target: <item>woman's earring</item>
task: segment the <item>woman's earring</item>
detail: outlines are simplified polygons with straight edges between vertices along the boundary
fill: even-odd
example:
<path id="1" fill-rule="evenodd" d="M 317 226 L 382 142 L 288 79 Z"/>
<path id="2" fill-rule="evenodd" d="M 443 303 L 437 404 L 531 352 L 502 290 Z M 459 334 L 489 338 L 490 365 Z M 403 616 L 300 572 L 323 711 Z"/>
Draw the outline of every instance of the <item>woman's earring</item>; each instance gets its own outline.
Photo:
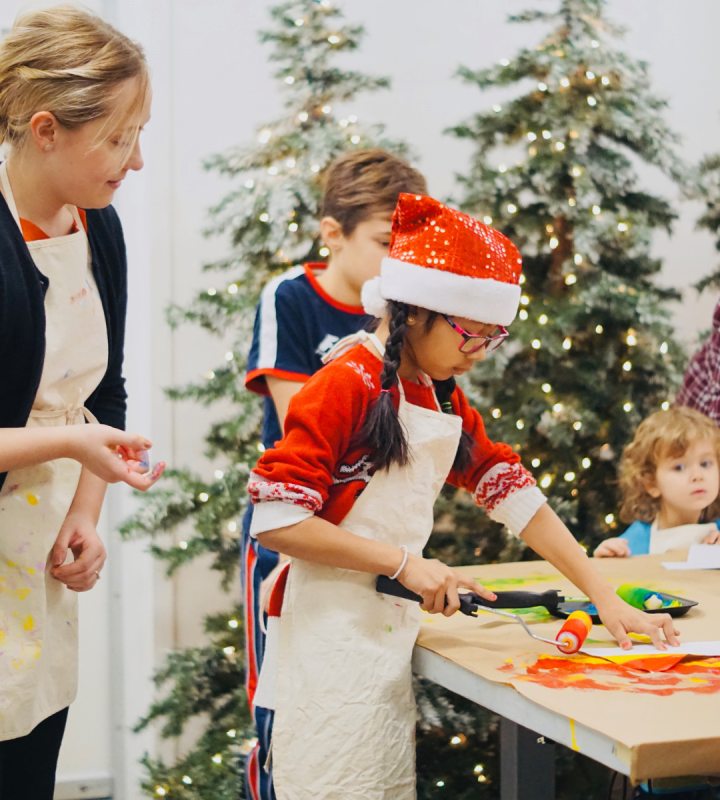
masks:
<path id="1" fill-rule="evenodd" d="M 413 316 L 408 316 L 407 321 L 410 324 L 414 324 L 415 322 L 415 317 Z"/>
<path id="2" fill-rule="evenodd" d="M 52 148 L 52 144 L 48 144 L 44 149 L 46 150 L 44 151 L 48 151 Z"/>

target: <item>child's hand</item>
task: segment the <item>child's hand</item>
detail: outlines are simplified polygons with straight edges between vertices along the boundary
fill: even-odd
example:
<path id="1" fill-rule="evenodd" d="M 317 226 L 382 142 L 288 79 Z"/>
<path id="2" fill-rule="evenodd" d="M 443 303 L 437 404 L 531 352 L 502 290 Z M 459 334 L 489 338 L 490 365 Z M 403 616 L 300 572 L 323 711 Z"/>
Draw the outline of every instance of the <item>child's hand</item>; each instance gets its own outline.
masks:
<path id="1" fill-rule="evenodd" d="M 399 577 L 399 581 L 407 588 L 423 597 L 422 609 L 430 613 L 442 613 L 446 616 L 452 616 L 460 607 L 458 588 L 462 587 L 475 592 L 485 598 L 492 601 L 496 599 L 495 595 L 476 581 L 434 559 L 427 559 L 409 554 L 407 562 Z"/>
<path id="2" fill-rule="evenodd" d="M 609 538 L 601 543 L 594 552 L 594 557 L 598 558 L 621 557 L 630 557 L 631 551 L 626 540 L 619 538 Z"/>
<path id="3" fill-rule="evenodd" d="M 614 594 L 609 594 L 603 601 L 595 603 L 602 621 L 607 629 L 623 649 L 631 649 L 632 643 L 628 634 L 633 633 L 646 635 L 651 638 L 653 645 L 658 649 L 663 650 L 667 649 L 661 635 L 662 630 L 669 644 L 673 646 L 679 646 L 680 642 L 677 638 L 680 632 L 675 628 L 674 623 L 669 614 L 649 614 L 632 607 Z"/>
<path id="4" fill-rule="evenodd" d="M 116 483 L 122 481 L 139 490 L 146 491 L 159 479 L 165 466 L 162 462 L 156 466 L 150 474 L 141 474 L 145 469 L 142 452 L 150 448 L 152 444 L 144 437 L 126 432 L 106 425 L 91 424 L 91 425 L 68 426 L 67 432 L 71 437 L 70 456 L 79 462 L 96 476 L 109 483 Z"/>
<path id="5" fill-rule="evenodd" d="M 720 530 L 715 530 L 707 536 L 705 538 L 702 542 L 702 544 L 720 544 Z"/>

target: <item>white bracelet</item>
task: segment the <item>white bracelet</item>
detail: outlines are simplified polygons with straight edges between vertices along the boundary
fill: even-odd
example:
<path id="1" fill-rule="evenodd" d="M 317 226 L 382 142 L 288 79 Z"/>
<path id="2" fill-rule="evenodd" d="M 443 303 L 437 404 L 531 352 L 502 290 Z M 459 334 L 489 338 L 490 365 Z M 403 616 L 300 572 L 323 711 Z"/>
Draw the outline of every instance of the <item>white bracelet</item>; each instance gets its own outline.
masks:
<path id="1" fill-rule="evenodd" d="M 404 552 L 404 556 L 401 564 L 397 571 L 391 576 L 390 575 L 390 580 L 396 580 L 401 573 L 406 565 L 408 558 L 408 550 L 407 546 L 403 545 L 399 548 Z"/>

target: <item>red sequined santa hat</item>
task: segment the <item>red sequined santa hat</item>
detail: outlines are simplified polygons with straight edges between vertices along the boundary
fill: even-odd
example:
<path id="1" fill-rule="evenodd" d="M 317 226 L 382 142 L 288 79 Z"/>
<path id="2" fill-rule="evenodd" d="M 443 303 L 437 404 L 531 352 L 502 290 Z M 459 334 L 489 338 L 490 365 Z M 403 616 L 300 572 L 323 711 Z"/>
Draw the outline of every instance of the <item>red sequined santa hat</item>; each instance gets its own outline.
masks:
<path id="1" fill-rule="evenodd" d="M 384 315 L 387 300 L 394 300 L 434 311 L 485 323 L 507 326 L 515 319 L 521 294 L 519 283 L 522 262 L 518 250 L 505 236 L 470 216 L 452 209 L 430 197 L 401 193 L 393 218 L 389 256 L 383 259 L 380 276 L 364 284 L 362 291 L 362 300 L 365 311 L 377 317 Z"/>

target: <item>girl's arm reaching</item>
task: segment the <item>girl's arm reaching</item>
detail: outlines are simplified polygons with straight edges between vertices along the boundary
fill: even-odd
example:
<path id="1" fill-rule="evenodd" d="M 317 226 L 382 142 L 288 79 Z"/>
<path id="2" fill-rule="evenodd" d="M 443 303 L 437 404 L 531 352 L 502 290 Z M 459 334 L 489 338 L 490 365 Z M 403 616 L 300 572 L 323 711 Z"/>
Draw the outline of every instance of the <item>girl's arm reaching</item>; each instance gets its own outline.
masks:
<path id="1" fill-rule="evenodd" d="M 519 536 L 536 552 L 548 561 L 589 597 L 596 607 L 607 629 L 617 640 L 621 647 L 627 649 L 633 646 L 627 634 L 633 632 L 649 636 L 657 649 L 666 649 L 660 633 L 662 629 L 668 642 L 673 646 L 680 645 L 677 637 L 680 633 L 675 628 L 672 618 L 666 614 L 649 615 L 630 606 L 617 596 L 608 582 L 596 572 L 590 560 L 567 528 L 548 505 L 542 505 Z"/>
<path id="2" fill-rule="evenodd" d="M 360 537 L 316 516 L 312 516 L 294 525 L 261 533 L 256 537 L 261 546 L 300 559 L 337 568 L 353 570 L 379 575 L 394 575 L 403 562 L 404 552 L 393 545 Z M 423 609 L 432 613 L 443 613 L 448 617 L 460 608 L 458 587 L 469 589 L 490 600 L 495 600 L 495 595 L 474 580 L 439 562 L 408 554 L 407 562 L 398 578 L 402 584 L 423 597 Z"/>

